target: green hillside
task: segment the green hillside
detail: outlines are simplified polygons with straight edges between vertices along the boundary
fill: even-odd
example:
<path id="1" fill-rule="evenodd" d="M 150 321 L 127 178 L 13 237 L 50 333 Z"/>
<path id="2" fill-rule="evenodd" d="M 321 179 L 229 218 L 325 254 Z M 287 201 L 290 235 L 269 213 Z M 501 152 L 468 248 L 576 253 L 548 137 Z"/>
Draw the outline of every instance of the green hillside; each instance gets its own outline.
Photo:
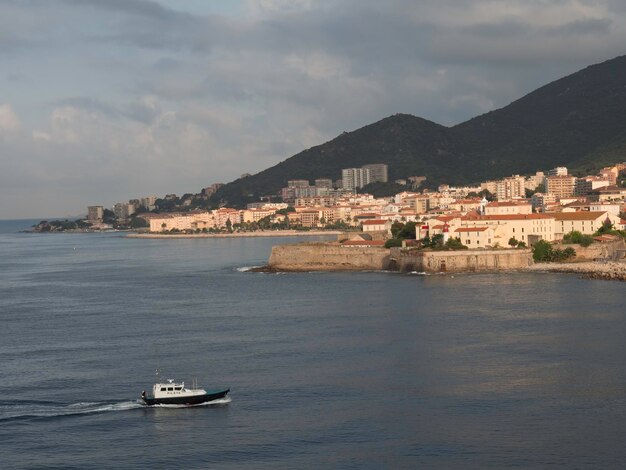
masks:
<path id="1" fill-rule="evenodd" d="M 544 86 L 502 108 L 474 118 L 450 128 L 411 115 L 397 114 L 352 132 L 345 133 L 326 143 L 306 150 L 260 173 L 228 183 L 214 195 L 214 201 L 239 206 L 258 199 L 260 195 L 275 194 L 290 179 L 340 178 L 341 168 L 357 167 L 370 163 L 388 163 L 390 180 L 424 174 L 430 187 L 440 183 L 463 184 L 518 173 L 522 174 L 563 165 L 582 171 L 591 171 L 608 164 L 626 160 L 626 55 L 587 68 Z"/>

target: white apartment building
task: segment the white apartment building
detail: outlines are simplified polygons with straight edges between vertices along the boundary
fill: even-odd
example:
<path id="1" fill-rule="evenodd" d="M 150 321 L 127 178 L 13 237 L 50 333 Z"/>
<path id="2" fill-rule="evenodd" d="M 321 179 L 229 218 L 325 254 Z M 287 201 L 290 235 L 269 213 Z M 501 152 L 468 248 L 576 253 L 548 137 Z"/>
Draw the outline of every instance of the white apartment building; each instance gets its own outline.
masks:
<path id="1" fill-rule="evenodd" d="M 342 185 L 343 189 L 354 191 L 359 188 L 361 188 L 371 182 L 371 174 L 369 169 L 363 168 L 350 168 L 342 170 Z"/>

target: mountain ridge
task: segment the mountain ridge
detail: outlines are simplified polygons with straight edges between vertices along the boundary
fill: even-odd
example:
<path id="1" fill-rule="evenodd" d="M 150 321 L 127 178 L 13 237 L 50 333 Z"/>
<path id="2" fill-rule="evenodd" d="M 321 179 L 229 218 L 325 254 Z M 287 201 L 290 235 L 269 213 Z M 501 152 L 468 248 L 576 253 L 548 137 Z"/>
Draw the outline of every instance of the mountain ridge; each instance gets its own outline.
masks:
<path id="1" fill-rule="evenodd" d="M 590 170 L 626 159 L 626 55 L 583 68 L 579 71 L 548 83 L 502 107 L 449 127 L 409 114 L 394 114 L 350 132 L 345 132 L 327 142 L 302 151 L 254 175 L 236 180 L 220 188 L 213 197 L 214 201 L 239 206 L 268 194 L 274 194 L 291 179 L 339 178 L 341 168 L 358 167 L 370 163 L 385 163 L 389 165 L 390 180 L 424 174 L 430 187 L 440 183 L 465 184 L 506 176 L 515 173 L 524 174 L 561 165 Z"/>

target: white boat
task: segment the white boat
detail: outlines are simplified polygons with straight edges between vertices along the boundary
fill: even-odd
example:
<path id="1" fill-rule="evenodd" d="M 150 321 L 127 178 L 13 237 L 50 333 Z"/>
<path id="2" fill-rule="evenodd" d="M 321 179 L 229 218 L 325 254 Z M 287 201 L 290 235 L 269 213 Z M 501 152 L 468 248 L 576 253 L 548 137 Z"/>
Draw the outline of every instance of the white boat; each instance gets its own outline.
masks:
<path id="1" fill-rule="evenodd" d="M 173 379 L 169 379 L 164 383 L 158 383 L 154 384 L 151 396 L 147 395 L 145 391 L 142 392 L 141 397 L 142 401 L 147 405 L 169 404 L 188 405 L 195 405 L 210 402 L 217 399 L 224 398 L 230 389 L 207 390 L 199 388 L 186 388 L 184 382 L 176 383 Z"/>

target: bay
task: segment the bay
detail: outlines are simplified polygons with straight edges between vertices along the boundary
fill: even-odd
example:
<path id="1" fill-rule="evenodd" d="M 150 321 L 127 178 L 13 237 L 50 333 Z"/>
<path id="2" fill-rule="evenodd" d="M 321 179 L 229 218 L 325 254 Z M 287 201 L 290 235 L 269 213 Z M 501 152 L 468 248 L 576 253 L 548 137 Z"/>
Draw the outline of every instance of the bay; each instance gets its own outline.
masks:
<path id="1" fill-rule="evenodd" d="M 93 234 L 19 234 L 31 221 L 2 221 L 0 227 L 0 461 L 2 468 L 417 468 L 542 467 L 608 468 L 621 466 L 626 457 L 621 438 L 626 430 L 625 283 L 587 280 L 571 275 L 523 273 L 429 276 L 383 273 L 252 273 L 245 268 L 265 263 L 273 244 L 297 242 L 301 239 L 256 238 L 160 240 L 127 239 L 123 233 Z M 231 387 L 231 403 L 191 408 L 146 408 L 137 403 L 141 390 L 151 388 L 156 367 L 169 377 L 189 381 L 195 377 L 205 388 Z"/>

